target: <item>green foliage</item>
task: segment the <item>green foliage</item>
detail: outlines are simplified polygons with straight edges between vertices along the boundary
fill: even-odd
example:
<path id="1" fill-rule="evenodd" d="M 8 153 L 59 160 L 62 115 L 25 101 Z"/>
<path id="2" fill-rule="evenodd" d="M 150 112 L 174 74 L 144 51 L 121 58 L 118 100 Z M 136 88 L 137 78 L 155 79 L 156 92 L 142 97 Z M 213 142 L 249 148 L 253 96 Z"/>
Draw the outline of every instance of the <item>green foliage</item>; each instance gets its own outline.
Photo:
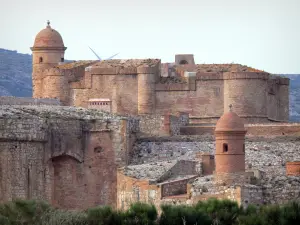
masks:
<path id="1" fill-rule="evenodd" d="M 201 201 L 196 205 L 196 209 L 201 211 L 207 214 L 212 220 L 214 224 L 223 225 L 231 225 L 235 222 L 238 215 L 242 212 L 242 208 L 238 206 L 239 205 L 235 202 L 228 200 L 220 200 L 213 198 L 212 198 L 207 201 Z"/>
<path id="2" fill-rule="evenodd" d="M 89 225 L 86 213 L 82 212 L 63 211 L 61 210 L 53 210 L 41 216 L 41 225 L 85 225 Z"/>
<path id="3" fill-rule="evenodd" d="M 87 217 L 89 224 L 90 225 L 122 225 L 122 214 L 112 210 L 112 208 L 107 206 L 103 206 L 105 207 L 98 207 L 92 208 L 87 210 Z"/>
<path id="4" fill-rule="evenodd" d="M 190 225 L 196 225 L 194 224 L 201 225 L 210 225 L 212 222 L 207 215 L 206 215 L 201 211 L 197 210 L 195 207 L 183 205 L 174 206 L 170 205 L 163 205 L 161 206 L 162 212 L 159 222 L 160 225 L 167 225 L 165 224 L 172 225 L 183 225 L 181 224 Z"/>
<path id="5" fill-rule="evenodd" d="M 85 211 L 67 211 L 53 208 L 45 202 L 32 200 L 28 201 L 22 200 L 17 200 L 0 205 L 0 225 L 98 225 L 300 225 L 300 202 L 291 202 L 282 206 L 274 205 L 263 206 L 257 207 L 251 204 L 246 208 L 239 207 L 237 203 L 232 201 L 226 200 L 209 199 L 208 201 L 202 201 L 193 206 L 181 205 L 161 205 L 162 212 L 159 218 L 155 206 L 139 202 L 131 205 L 127 211 L 118 211 L 106 206 L 91 208 Z"/>
<path id="6" fill-rule="evenodd" d="M 282 207 L 282 224 L 285 225 L 293 225 L 300 224 L 300 203 L 298 202 L 290 202 Z"/>
<path id="7" fill-rule="evenodd" d="M 7 220 L 11 223 L 8 224 L 15 225 L 36 225 L 40 224 L 40 219 L 42 214 L 50 210 L 51 206 L 48 204 L 42 201 L 28 200 L 15 200 L 15 201 L 4 204 L 0 206 L 0 215 L 1 215 L 0 219 L 3 221 Z"/>
<path id="8" fill-rule="evenodd" d="M 123 221 L 122 225 L 154 225 L 156 220 L 157 220 L 157 211 L 154 205 L 145 204 L 145 203 L 138 202 L 133 204 L 132 204 L 129 209 L 124 213 L 123 218 L 124 218 Z"/>

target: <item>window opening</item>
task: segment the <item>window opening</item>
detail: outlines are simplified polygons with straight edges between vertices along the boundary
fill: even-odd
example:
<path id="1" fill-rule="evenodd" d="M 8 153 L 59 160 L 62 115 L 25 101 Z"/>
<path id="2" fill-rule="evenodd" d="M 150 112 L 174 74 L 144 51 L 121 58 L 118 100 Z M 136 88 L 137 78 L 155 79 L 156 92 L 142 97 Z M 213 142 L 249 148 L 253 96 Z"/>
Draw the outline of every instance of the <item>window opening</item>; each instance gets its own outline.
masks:
<path id="1" fill-rule="evenodd" d="M 223 152 L 228 152 L 228 144 L 227 143 L 223 143 Z"/>

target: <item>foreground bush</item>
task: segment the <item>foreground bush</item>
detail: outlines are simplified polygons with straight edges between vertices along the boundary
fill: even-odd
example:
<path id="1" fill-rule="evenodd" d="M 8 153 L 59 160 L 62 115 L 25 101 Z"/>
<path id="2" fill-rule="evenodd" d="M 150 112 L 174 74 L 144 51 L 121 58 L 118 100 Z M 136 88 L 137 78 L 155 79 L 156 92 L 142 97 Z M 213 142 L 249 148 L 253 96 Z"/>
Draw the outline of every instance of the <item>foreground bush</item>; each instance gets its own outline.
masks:
<path id="1" fill-rule="evenodd" d="M 19 225 L 37 225 L 42 223 L 41 219 L 41 215 L 42 215 L 52 210 L 52 208 L 48 203 L 41 201 L 27 200 L 15 200 L 15 201 L 0 205 L 0 219 L 1 223 L 0 224 Z"/>
<path id="2" fill-rule="evenodd" d="M 160 225 L 180 225 L 184 224 L 185 225 L 210 225 L 212 224 L 212 220 L 205 214 L 201 211 L 197 210 L 195 207 L 189 206 L 184 206 L 180 205 L 178 206 L 164 205 L 160 208 L 162 208 L 162 213 L 159 222 Z"/>
<path id="3" fill-rule="evenodd" d="M 53 208 L 48 204 L 42 201 L 33 201 L 17 200 L 4 204 L 0 204 L 0 225 L 94 225 L 300 225 L 300 202 L 293 202 L 283 205 L 273 205 L 256 207 L 251 205 L 245 209 L 241 207 L 235 202 L 225 200 L 209 199 L 208 201 L 200 202 L 194 206 L 180 205 L 165 205 L 161 206 L 161 214 L 159 217 L 156 208 L 152 205 L 141 203 L 132 204 L 127 211 L 116 211 L 109 207 L 96 207 L 83 211 L 67 211 Z"/>
<path id="4" fill-rule="evenodd" d="M 194 207 L 198 210 L 203 212 L 209 216 L 213 222 L 214 224 L 223 225 L 232 225 L 236 220 L 236 219 L 240 213 L 241 215 L 243 208 L 239 207 L 237 203 L 229 200 L 222 200 L 222 201 L 212 198 L 207 201 L 204 201 L 198 202 L 198 204 Z"/>

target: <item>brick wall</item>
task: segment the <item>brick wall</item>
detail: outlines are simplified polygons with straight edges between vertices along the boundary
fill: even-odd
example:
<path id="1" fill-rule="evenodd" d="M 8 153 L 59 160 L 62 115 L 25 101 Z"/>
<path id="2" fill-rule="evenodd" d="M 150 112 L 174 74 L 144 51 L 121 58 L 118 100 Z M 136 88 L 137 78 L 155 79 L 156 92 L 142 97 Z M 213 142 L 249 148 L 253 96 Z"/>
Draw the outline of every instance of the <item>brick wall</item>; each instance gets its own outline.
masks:
<path id="1" fill-rule="evenodd" d="M 243 73 L 231 73 L 224 73 L 224 112 L 228 111 L 228 107 L 231 103 L 233 106 L 233 110 L 241 117 L 245 118 L 254 116 L 259 118 L 261 122 L 267 121 L 267 99 L 268 85 L 267 81 L 269 74 L 260 73 L 249 73 L 251 72 Z"/>
<path id="2" fill-rule="evenodd" d="M 175 91 L 177 90 L 171 91 L 156 91 L 156 113 L 163 114 L 167 112 L 174 113 L 179 111 L 189 113 L 190 116 L 204 117 L 209 116 L 215 116 L 220 117 L 223 113 L 223 80 L 196 80 L 196 91 Z"/>

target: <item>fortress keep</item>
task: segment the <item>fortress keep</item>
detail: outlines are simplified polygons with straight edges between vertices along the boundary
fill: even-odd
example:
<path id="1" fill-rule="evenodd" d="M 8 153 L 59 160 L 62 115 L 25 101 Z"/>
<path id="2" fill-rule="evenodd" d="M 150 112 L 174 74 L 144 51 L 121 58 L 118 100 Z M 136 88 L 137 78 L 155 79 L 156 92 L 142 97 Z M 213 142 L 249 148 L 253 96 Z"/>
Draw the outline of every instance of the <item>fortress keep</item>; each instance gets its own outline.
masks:
<path id="1" fill-rule="evenodd" d="M 237 64 L 195 64 L 193 55 L 180 54 L 175 56 L 175 63 L 163 63 L 158 59 L 143 59 L 92 61 L 78 61 L 64 64 L 64 55 L 66 48 L 60 34 L 50 26 L 49 21 L 47 27 L 37 34 L 32 48 L 33 58 L 33 98 L 57 98 L 65 105 L 70 106 L 99 108 L 115 113 L 135 115 L 154 114 L 161 114 L 183 112 L 189 113 L 190 121 L 197 123 L 215 123 L 230 103 L 234 105 L 236 113 L 247 122 L 258 123 L 273 121 L 286 122 L 289 118 L 289 79 L 273 75 L 266 72 Z M 94 99 L 106 99 L 106 103 L 91 103 Z"/>

